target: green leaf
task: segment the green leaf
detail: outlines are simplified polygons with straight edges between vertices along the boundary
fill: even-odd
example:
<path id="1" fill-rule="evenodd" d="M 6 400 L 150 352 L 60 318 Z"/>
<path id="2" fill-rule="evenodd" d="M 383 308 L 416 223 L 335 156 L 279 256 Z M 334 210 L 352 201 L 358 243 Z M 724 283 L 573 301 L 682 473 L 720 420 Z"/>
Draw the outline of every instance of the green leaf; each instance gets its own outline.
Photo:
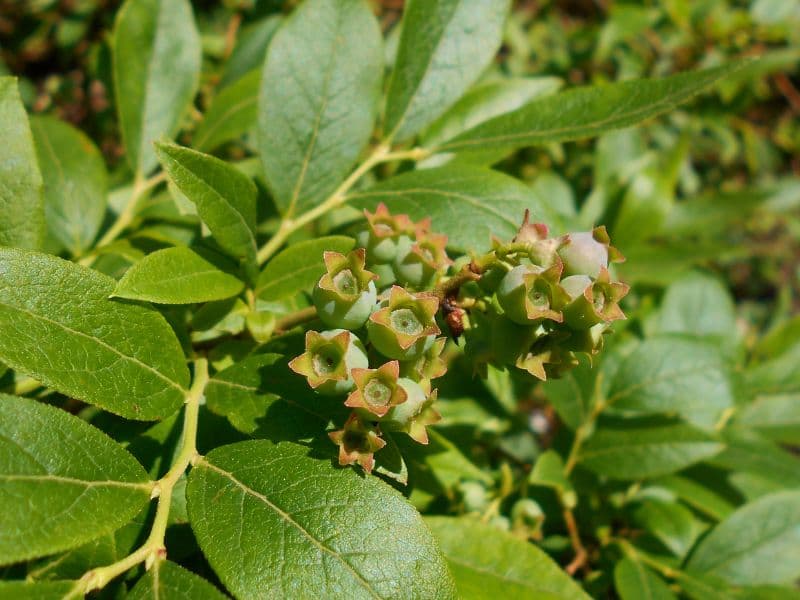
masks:
<path id="1" fill-rule="evenodd" d="M 600 427 L 584 446 L 578 458 L 581 464 L 597 473 L 615 479 L 638 479 L 655 477 L 675 472 L 717 453 L 723 449 L 723 445 L 702 431 L 681 423 L 643 423 L 637 419 L 614 427 L 610 424 Z"/>
<path id="2" fill-rule="evenodd" d="M 0 358 L 10 366 L 67 395 L 89 402 L 127 418 L 145 420 L 162 418 L 177 410 L 183 403 L 189 379 L 184 356 L 176 336 L 163 317 L 153 309 L 107 299 L 117 285 L 114 280 L 93 270 L 48 255 L 13 249 L 0 249 L 0 345 Z"/>
<path id="3" fill-rule="evenodd" d="M 491 170 L 463 165 L 449 165 L 443 167 L 409 172 L 392 178 L 362 192 L 349 195 L 355 207 L 373 209 L 382 201 L 392 212 L 407 213 L 413 219 L 431 218 L 433 229 L 448 235 L 448 247 L 458 251 L 489 249 L 492 235 L 509 240 L 519 228 L 526 209 L 531 210 L 531 222 L 543 222 L 557 229 L 558 217 L 537 195 L 532 189 L 513 177 Z"/>
<path id="4" fill-rule="evenodd" d="M 270 44 L 263 72 L 259 105 L 259 146 L 267 183 L 281 212 L 292 215 L 309 209 L 331 194 L 348 173 L 371 135 L 377 110 L 383 70 L 381 33 L 375 18 L 365 0 L 307 0 L 286 19 Z"/>
<path id="5" fill-rule="evenodd" d="M 539 548 L 516 537 L 470 518 L 436 517 L 427 517 L 425 521 L 432 531 L 446 557 L 458 589 L 459 597 L 465 600 L 495 600 L 499 597 L 563 600 L 573 599 L 588 600 L 589 596 Z"/>
<path id="6" fill-rule="evenodd" d="M 686 274 L 668 287 L 665 293 L 658 316 L 656 325 L 658 333 L 679 333 L 710 338 L 710 341 L 723 341 L 728 348 L 735 343 L 737 339 L 737 330 L 735 310 L 732 298 L 726 287 L 715 277 L 695 271 Z"/>
<path id="7" fill-rule="evenodd" d="M 270 260 L 259 276 L 256 287 L 256 296 L 262 299 L 273 301 L 293 296 L 302 291 L 309 292 L 325 272 L 323 257 L 324 251 L 333 251 L 345 254 L 355 246 L 355 239 L 343 236 L 328 236 L 304 241 L 290 246 Z"/>
<path id="8" fill-rule="evenodd" d="M 659 79 L 634 80 L 598 86 L 588 86 L 570 90 L 532 102 L 514 111 L 494 118 L 436 147 L 436 151 L 463 152 L 470 149 L 505 148 L 509 149 L 567 141 L 594 136 L 610 130 L 630 126 L 670 110 L 711 86 L 746 63 L 740 61 L 705 70 L 688 72 Z"/>
<path id="9" fill-rule="evenodd" d="M 677 598 L 664 581 L 657 575 L 643 565 L 628 558 L 623 558 L 616 566 L 614 570 L 614 582 L 616 590 L 622 600 L 672 600 Z"/>
<path id="10" fill-rule="evenodd" d="M 759 397 L 752 403 L 743 408 L 738 416 L 737 421 L 760 432 L 764 436 L 775 441 L 791 444 L 800 445 L 800 394 L 787 395 L 765 396 Z"/>
<path id="11" fill-rule="evenodd" d="M 688 569 L 701 573 L 709 573 L 720 577 L 731 583 L 743 585 L 776 584 L 791 584 L 800 574 L 800 491 L 786 491 L 773 494 L 759 499 L 740 508 L 718 525 L 699 543 L 688 564 Z"/>
<path id="12" fill-rule="evenodd" d="M 64 600 L 75 585 L 75 582 L 67 581 L 33 582 L 21 581 L 0 581 L 0 597 L 15 600 Z"/>
<path id="13" fill-rule="evenodd" d="M 239 138 L 255 126 L 257 118 L 258 92 L 261 78 L 260 69 L 250 72 L 228 87 L 224 88 L 212 101 L 203 119 L 198 126 L 193 139 L 193 146 L 199 150 L 206 151 L 213 150 L 222 144 Z"/>
<path id="14" fill-rule="evenodd" d="M 655 481 L 657 485 L 665 488 L 676 495 L 687 504 L 699 512 L 715 520 L 720 520 L 725 518 L 734 510 L 734 506 L 730 500 L 714 489 L 710 483 L 697 481 L 688 477 L 676 475 L 670 475 Z"/>
<path id="15" fill-rule="evenodd" d="M 556 491 L 562 503 L 569 508 L 574 508 L 577 504 L 577 497 L 574 488 L 565 471 L 563 461 L 558 453 L 553 450 L 547 450 L 540 455 L 535 464 L 529 476 L 528 480 L 531 484 L 550 488 Z"/>
<path id="16" fill-rule="evenodd" d="M 0 147 L 0 246 L 12 246 L 33 249 L 40 248 L 43 242 L 44 226 L 43 181 L 38 165 L 33 141 L 26 113 L 18 92 L 16 79 L 11 77 L 0 77 L 0 129 L 3 133 L 4 142 Z"/>
<path id="17" fill-rule="evenodd" d="M 103 157 L 90 139 L 79 130 L 64 122 L 51 117 L 39 116 L 31 119 L 31 127 L 44 183 L 45 217 L 50 234 L 76 257 L 91 246 L 99 230 L 105 215 L 108 178 Z"/>
<path id="18" fill-rule="evenodd" d="M 115 90 L 121 130 L 129 164 L 142 177 L 156 168 L 157 160 L 151 144 L 164 136 L 171 138 L 178 132 L 182 118 L 190 106 L 198 86 L 201 63 L 201 46 L 190 3 L 186 0 L 127 0 L 117 15 L 113 40 L 113 63 Z"/>
<path id="19" fill-rule="evenodd" d="M 504 78 L 476 86 L 469 91 L 444 114 L 433 123 L 420 138 L 423 146 L 431 147 L 447 140 L 489 119 L 516 109 L 534 99 L 554 93 L 562 86 L 562 80 L 556 77 L 521 78 Z M 489 164 L 494 161 L 497 153 L 491 153 L 483 164 Z"/>
<path id="20" fill-rule="evenodd" d="M 638 505 L 633 512 L 634 521 L 642 528 L 662 543 L 673 554 L 682 560 L 704 528 L 695 518 L 692 512 L 681 503 L 645 497 Z"/>
<path id="21" fill-rule="evenodd" d="M 256 209 L 256 188 L 251 179 L 233 166 L 217 158 L 170 143 L 157 143 L 156 148 L 159 159 L 171 180 L 182 193 L 197 206 L 199 215 L 221 247 L 243 263 L 249 276 L 255 276 L 257 247 L 255 237 Z"/>
<path id="22" fill-rule="evenodd" d="M 225 65 L 220 83 L 221 87 L 228 87 L 254 69 L 260 70 L 263 64 L 268 46 L 271 40 L 282 21 L 282 15 L 273 15 L 252 23 L 243 27 L 237 36 L 236 44 L 230 56 Z"/>
<path id="23" fill-rule="evenodd" d="M 589 418 L 597 394 L 596 385 L 596 370 L 592 369 L 587 360 L 583 359 L 579 365 L 559 379 L 551 378 L 541 384 L 545 394 L 560 418 L 568 428 L 575 430 Z"/>
<path id="24" fill-rule="evenodd" d="M 418 513 L 400 494 L 376 478 L 359 476 L 353 469 L 334 468 L 329 461 L 309 458 L 309 448 L 287 443 L 276 445 L 258 439 L 214 449 L 191 470 L 187 491 L 190 521 L 202 551 L 224 584 L 237 598 L 268 597 L 307 597 L 356 599 L 363 598 L 452 598 L 456 595 L 444 560 Z"/>
<path id="25" fill-rule="evenodd" d="M 245 285 L 236 278 L 220 270 L 187 247 L 172 247 L 151 253 L 128 270 L 116 286 L 112 296 L 164 304 L 189 304 L 219 300 L 238 295 Z"/>
<path id="26" fill-rule="evenodd" d="M 288 368 L 286 358 L 279 354 L 261 354 L 248 357 L 221 371 L 208 382 L 205 393 L 208 407 L 212 412 L 227 417 L 235 429 L 254 437 L 261 437 L 276 441 L 292 441 L 320 436 L 324 433 L 329 419 L 324 413 L 325 400 L 311 391 L 305 381 Z M 333 406 L 341 405 L 340 399 Z"/>
<path id="27" fill-rule="evenodd" d="M 503 28 L 510 5 L 509 0 L 408 0 L 405 7 L 397 55 L 388 92 L 384 129 L 387 139 L 406 141 L 431 123 L 457 101 L 490 63 L 501 43 Z"/>
<path id="28" fill-rule="evenodd" d="M 721 417 L 723 412 L 733 405 L 731 384 L 718 348 L 709 344 L 688 338 L 676 336 L 664 336 L 649 339 L 640 344 L 622 363 L 613 376 L 606 403 L 617 411 L 640 413 L 658 413 L 670 416 L 679 415 L 701 428 L 712 429 Z"/>
<path id="29" fill-rule="evenodd" d="M 205 579 L 183 568 L 175 563 L 167 561 L 157 561 L 153 566 L 136 584 L 126 596 L 127 600 L 223 600 L 227 597 Z"/>
<path id="30" fill-rule="evenodd" d="M 782 487 L 791 487 L 800 488 L 800 459 L 792 453 L 748 430 L 735 426 L 724 429 L 721 436 L 725 443 L 725 449 L 708 462 L 713 465 L 735 472 L 755 474 L 760 478 L 769 480 Z"/>
<path id="31" fill-rule="evenodd" d="M 67 412 L 29 399 L 0 395 L 0 538 L 0 564 L 7 564 L 70 549 L 117 528 L 133 518 L 148 501 L 152 487 L 144 470 L 131 455 L 102 432 Z"/>

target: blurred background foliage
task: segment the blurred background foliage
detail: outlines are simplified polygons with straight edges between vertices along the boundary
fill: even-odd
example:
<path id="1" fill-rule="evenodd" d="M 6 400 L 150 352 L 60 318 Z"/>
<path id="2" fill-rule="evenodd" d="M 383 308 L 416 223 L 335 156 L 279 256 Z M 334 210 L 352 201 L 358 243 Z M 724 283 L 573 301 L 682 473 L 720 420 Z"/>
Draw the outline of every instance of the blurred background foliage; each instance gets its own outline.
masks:
<path id="1" fill-rule="evenodd" d="M 583 364 L 565 379 L 539 386 L 493 370 L 484 384 L 468 377 L 448 377 L 440 390 L 445 423 L 430 452 L 418 458 L 437 470 L 439 483 L 418 480 L 411 501 L 427 512 L 481 514 L 484 520 L 538 542 L 565 565 L 573 557 L 575 525 L 550 518 L 581 497 L 578 521 L 591 560 L 579 565 L 588 590 L 601 596 L 608 587 L 616 556 L 603 550 L 610 536 L 629 537 L 682 561 L 703 531 L 739 505 L 780 489 L 800 486 L 792 454 L 800 447 L 800 104 L 800 0 L 669 0 L 634 2 L 603 0 L 517 0 L 499 57 L 476 87 L 423 135 L 429 139 L 444 136 L 540 96 L 572 86 L 641 77 L 657 77 L 751 55 L 762 57 L 693 103 L 645 125 L 585 141 L 524 150 L 507 157 L 480 156 L 478 160 L 521 178 L 561 215 L 566 230 L 605 224 L 628 261 L 619 267 L 619 276 L 634 287 L 625 307 L 629 319 L 613 335 L 600 367 Z M 17 75 L 30 112 L 52 114 L 77 126 L 97 143 L 111 169 L 112 184 L 129 180 L 115 115 L 108 36 L 120 3 L 112 0 L 0 0 L 0 72 Z M 731 393 L 735 407 L 716 427 L 728 440 L 728 449 L 703 465 L 644 484 L 597 482 L 595 474 L 568 462 L 616 390 L 662 353 L 683 354 L 688 366 L 681 385 L 700 402 Z M 193 1 L 205 53 L 201 90 L 181 141 L 235 161 L 252 158 L 255 103 L 217 134 L 213 119 L 238 98 L 255 98 L 259 68 L 272 33 L 294 2 L 275 0 Z M 730 374 L 731 389 L 719 390 L 710 376 L 691 379 L 694 341 L 712 344 L 713 363 Z M 393 52 L 403 0 L 372 0 L 388 35 L 387 56 Z M 660 348 L 666 333 L 692 336 L 690 345 Z M 416 448 L 402 449 L 412 469 Z M 614 410 L 601 416 L 613 430 Z M 677 412 L 692 423 L 703 416 Z"/>

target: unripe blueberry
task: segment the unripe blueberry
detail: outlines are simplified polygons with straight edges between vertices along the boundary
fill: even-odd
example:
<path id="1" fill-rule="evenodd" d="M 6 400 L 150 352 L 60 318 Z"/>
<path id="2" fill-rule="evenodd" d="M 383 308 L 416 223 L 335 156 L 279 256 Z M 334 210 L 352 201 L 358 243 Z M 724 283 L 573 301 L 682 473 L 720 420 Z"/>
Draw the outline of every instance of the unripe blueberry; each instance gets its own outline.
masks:
<path id="1" fill-rule="evenodd" d="M 370 267 L 371 271 L 375 273 L 376 277 L 376 287 L 381 290 L 388 288 L 396 282 L 396 277 L 393 263 L 381 263 L 379 264 L 372 264 Z"/>
<path id="2" fill-rule="evenodd" d="M 583 232 L 571 233 L 563 238 L 563 244 L 557 252 L 564 263 L 564 275 L 587 275 L 591 277 L 597 277 L 602 269 L 608 269 L 609 261 L 620 262 L 625 259 L 617 250 L 610 245 L 610 239 L 603 225 L 590 232 Z"/>
<path id="3" fill-rule="evenodd" d="M 572 352 L 564 347 L 562 343 L 564 336 L 561 332 L 554 332 L 538 338 L 526 353 L 520 356 L 515 363 L 517 367 L 526 371 L 538 379 L 556 378 L 579 363 Z"/>
<path id="4" fill-rule="evenodd" d="M 378 352 L 391 359 L 404 360 L 415 359 L 431 347 L 440 330 L 435 321 L 435 315 L 438 309 L 438 299 L 434 296 L 426 294 L 412 295 L 399 286 L 392 286 L 388 299 L 383 302 L 378 310 L 374 311 L 367 322 L 367 330 L 370 341 Z"/>
<path id="5" fill-rule="evenodd" d="M 391 361 L 376 369 L 353 369 L 352 374 L 356 387 L 345 402 L 345 406 L 357 409 L 358 414 L 367 420 L 382 417 L 394 407 L 407 401 L 408 394 L 399 382 L 399 362 Z"/>
<path id="6" fill-rule="evenodd" d="M 558 285 L 561 269 L 559 263 L 548 269 L 532 265 L 524 264 L 515 267 L 504 276 L 496 292 L 498 301 L 508 318 L 519 324 L 528 325 L 541 320 L 546 319 L 558 322 L 562 321 L 561 309 L 567 301 L 566 295 Z"/>
<path id="7" fill-rule="evenodd" d="M 430 392 L 431 380 L 443 376 L 447 371 L 447 365 L 445 361 L 441 356 L 447 341 L 443 336 L 435 340 L 433 344 L 422 354 L 415 359 L 401 363 L 400 366 L 400 374 L 405 377 L 417 382 L 428 392 Z"/>
<path id="8" fill-rule="evenodd" d="M 500 365 L 515 365 L 520 356 L 526 354 L 537 337 L 537 327 L 532 325 L 521 325 L 512 321 L 505 316 L 495 313 L 488 323 L 491 353 L 494 363 Z"/>
<path id="9" fill-rule="evenodd" d="M 377 291 L 373 281 L 376 277 L 375 273 L 365 270 L 365 249 L 359 248 L 345 256 L 336 252 L 324 252 L 326 271 L 313 290 L 313 300 L 319 317 L 328 327 L 339 327 L 347 329 L 358 329 L 366 322 L 377 300 Z"/>
<path id="10" fill-rule="evenodd" d="M 527 245 L 527 255 L 533 263 L 544 268 L 548 268 L 557 262 L 557 250 L 566 242 L 561 238 L 550 238 L 547 225 L 540 223 L 529 223 L 530 212 L 526 210 L 523 222 L 512 241 L 516 244 L 523 244 Z"/>
<path id="11" fill-rule="evenodd" d="M 354 333 L 341 329 L 321 332 L 310 331 L 306 332 L 306 352 L 289 362 L 289 367 L 295 372 L 306 377 L 309 384 L 317 393 L 324 395 L 337 395 L 349 393 L 355 386 L 351 373 L 352 369 L 364 368 L 368 367 L 368 360 L 364 346 Z"/>
<path id="12" fill-rule="evenodd" d="M 609 272 L 603 267 L 599 273 L 596 280 L 585 285 L 584 276 L 573 276 L 565 278 L 562 282 L 562 286 L 573 299 L 563 310 L 565 324 L 571 329 L 578 331 L 586 330 L 600 323 L 605 323 L 626 318 L 618 304 L 621 299 L 628 293 L 629 287 L 621 282 L 611 282 Z"/>
<path id="13" fill-rule="evenodd" d="M 387 430 L 404 432 L 417 442 L 424 444 L 428 444 L 427 426 L 439 421 L 441 417 L 433 407 L 437 394 L 435 389 L 431 394 L 426 394 L 422 387 L 410 379 L 400 378 L 397 383 L 406 392 L 406 401 L 395 406 L 379 419 L 381 426 Z"/>
<path id="14" fill-rule="evenodd" d="M 432 234 L 418 227 L 414 240 L 410 243 L 401 243 L 398 247 L 398 253 L 394 263 L 397 279 L 402 285 L 419 289 L 423 289 L 433 284 L 437 274 L 441 272 L 452 262 L 448 257 L 445 250 L 447 241 L 447 235 Z"/>
<path id="15" fill-rule="evenodd" d="M 367 260 L 370 265 L 386 263 L 391 263 L 397 255 L 398 246 L 401 236 L 405 236 L 410 239 L 414 229 L 413 224 L 407 215 L 392 215 L 384 204 L 380 203 L 373 214 L 366 210 L 364 212 L 367 221 L 366 228 L 356 235 L 357 244 L 367 249 Z"/>
<path id="16" fill-rule="evenodd" d="M 356 463 L 360 464 L 367 473 L 371 473 L 374 463 L 374 453 L 384 447 L 386 443 L 380 436 L 380 430 L 372 423 L 359 417 L 356 413 L 352 413 L 344 425 L 343 429 L 328 433 L 329 437 L 339 448 L 339 464 L 343 466 Z"/>

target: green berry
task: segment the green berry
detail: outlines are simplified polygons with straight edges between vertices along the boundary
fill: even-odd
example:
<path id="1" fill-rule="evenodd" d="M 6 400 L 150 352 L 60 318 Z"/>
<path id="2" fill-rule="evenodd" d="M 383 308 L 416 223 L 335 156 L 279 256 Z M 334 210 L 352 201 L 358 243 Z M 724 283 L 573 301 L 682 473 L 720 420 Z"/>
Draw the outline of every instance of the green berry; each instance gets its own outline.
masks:
<path id="1" fill-rule="evenodd" d="M 390 359 L 403 360 L 411 360 L 417 358 L 431 347 L 440 331 L 435 320 L 435 315 L 438 309 L 438 299 L 434 296 L 426 294 L 413 295 L 398 286 L 392 286 L 388 299 L 383 302 L 378 310 L 374 311 L 367 322 L 367 330 L 370 341 L 377 351 Z"/>
<path id="2" fill-rule="evenodd" d="M 377 417 L 382 417 L 395 407 L 407 401 L 407 393 L 399 382 L 399 362 L 391 361 L 376 369 L 353 369 L 352 374 L 356 387 L 345 402 L 345 406 L 355 408 L 363 418 L 373 420 Z"/>
<path id="3" fill-rule="evenodd" d="M 368 367 L 368 360 L 364 346 L 354 333 L 341 329 L 321 332 L 310 331 L 306 332 L 306 352 L 291 361 L 288 366 L 295 372 L 306 377 L 309 384 L 317 393 L 324 395 L 339 395 L 349 393 L 355 386 L 351 373 L 351 369 L 364 369 Z"/>
<path id="4" fill-rule="evenodd" d="M 527 325 L 546 319 L 559 322 L 563 319 L 560 310 L 568 298 L 558 285 L 560 273 L 560 266 L 556 265 L 548 269 L 534 265 L 524 264 L 515 267 L 508 272 L 501 281 L 496 292 L 498 301 L 508 318 L 518 324 Z"/>
<path id="5" fill-rule="evenodd" d="M 380 436 L 380 430 L 368 420 L 363 419 L 353 412 L 341 430 L 330 432 L 329 437 L 339 448 L 339 464 L 343 466 L 358 463 L 367 473 L 371 473 L 374 466 L 374 453 L 384 447 L 386 443 Z"/>
<path id="6" fill-rule="evenodd" d="M 410 243 L 404 242 L 398 246 L 398 253 L 394 263 L 395 271 L 398 281 L 405 286 L 417 289 L 423 289 L 432 285 L 437 275 L 443 271 L 451 262 L 446 253 L 447 235 L 432 234 L 420 228 L 417 232 L 415 241 Z"/>
<path id="7" fill-rule="evenodd" d="M 373 214 L 366 210 L 364 212 L 367 222 L 366 227 L 356 235 L 357 243 L 367 249 L 367 258 L 369 265 L 391 263 L 396 258 L 398 251 L 398 245 L 401 241 L 401 235 L 409 239 L 414 229 L 413 224 L 407 215 L 392 215 L 384 204 L 380 203 Z"/>
<path id="8" fill-rule="evenodd" d="M 619 282 L 611 282 L 609 272 L 603 267 L 595 280 L 581 289 L 585 282 L 581 276 L 574 276 L 563 279 L 562 286 L 567 283 L 567 291 L 572 299 L 570 303 L 563 308 L 564 322 L 570 329 L 577 331 L 587 330 L 595 325 L 625 318 L 624 314 L 617 303 L 628 293 L 628 286 Z M 572 278 L 582 278 L 577 280 Z"/>
<path id="9" fill-rule="evenodd" d="M 406 394 L 406 401 L 393 407 L 383 416 L 378 419 L 383 427 L 387 430 L 406 432 L 412 439 L 423 444 L 428 444 L 427 426 L 439 421 L 441 417 L 433 406 L 437 396 L 436 390 L 429 394 L 417 383 L 409 379 L 399 378 L 398 384 Z"/>
<path id="10" fill-rule="evenodd" d="M 339 327 L 352 330 L 360 328 L 365 323 L 377 301 L 377 291 L 373 280 L 377 275 L 365 269 L 365 250 L 360 248 L 350 252 L 347 256 L 334 252 L 325 252 L 324 257 L 326 272 L 320 279 L 313 291 L 313 299 L 319 319 L 328 327 Z"/>
<path id="11" fill-rule="evenodd" d="M 558 253 L 564 265 L 564 275 L 586 275 L 592 277 L 597 277 L 602 269 L 608 269 L 609 261 L 620 262 L 624 260 L 621 254 L 610 245 L 610 239 L 604 226 L 600 226 L 589 232 L 570 233 L 562 239 L 564 244 L 559 248 Z"/>

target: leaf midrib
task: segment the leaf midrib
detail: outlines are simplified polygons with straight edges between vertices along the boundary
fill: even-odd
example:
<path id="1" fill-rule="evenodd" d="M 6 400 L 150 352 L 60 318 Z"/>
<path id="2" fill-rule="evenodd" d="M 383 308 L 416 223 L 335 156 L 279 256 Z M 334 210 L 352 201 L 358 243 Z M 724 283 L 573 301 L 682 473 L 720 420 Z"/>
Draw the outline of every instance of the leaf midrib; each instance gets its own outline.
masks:
<path id="1" fill-rule="evenodd" d="M 100 339 L 67 326 L 59 322 L 42 315 L 0 301 L 0 306 L 8 308 L 14 311 L 20 312 L 34 318 L 56 326 L 71 334 L 85 338 L 108 350 L 117 355 L 124 360 L 132 363 L 152 373 L 158 378 L 166 382 L 169 386 L 178 390 L 184 395 L 189 392 L 177 383 L 153 367 L 132 356 L 125 354 L 113 346 Z"/>
<path id="2" fill-rule="evenodd" d="M 532 143 L 538 138 L 557 136 L 566 134 L 568 136 L 580 133 L 585 130 L 608 126 L 613 127 L 616 122 L 632 118 L 637 120 L 641 115 L 654 117 L 677 105 L 679 101 L 672 98 L 690 98 L 712 84 L 718 77 L 698 86 L 686 94 L 677 94 L 629 112 L 609 116 L 605 119 L 594 121 L 590 123 L 535 131 L 529 131 L 500 135 L 459 140 L 458 138 L 449 143 L 445 143 L 435 148 L 435 151 L 454 150 L 489 143 L 508 142 L 533 137 Z M 491 122 L 504 119 L 508 115 L 502 115 L 479 125 L 474 128 L 463 133 L 460 137 L 468 136 L 475 129 L 488 126 Z M 524 110 L 528 105 L 522 107 L 515 112 Z"/>
<path id="3" fill-rule="evenodd" d="M 139 489 L 149 492 L 152 488 L 153 484 L 150 482 L 130 482 L 114 480 L 88 480 L 65 476 L 49 474 L 43 475 L 0 474 L 0 481 L 12 482 L 13 481 L 22 481 L 41 482 L 50 481 L 74 485 L 79 485 L 86 488 L 99 487 L 119 487 Z"/>
<path id="4" fill-rule="evenodd" d="M 197 463 L 196 468 L 204 467 L 231 481 L 245 493 L 259 500 L 272 510 L 286 523 L 293 526 L 316 547 L 321 551 L 339 560 L 345 568 L 372 597 L 378 600 L 383 600 L 383 597 L 378 594 L 364 577 L 338 553 L 326 545 L 315 537 L 299 523 L 293 519 L 291 515 L 273 503 L 264 495 L 251 488 L 236 478 L 232 473 L 214 465 L 204 458 Z"/>

